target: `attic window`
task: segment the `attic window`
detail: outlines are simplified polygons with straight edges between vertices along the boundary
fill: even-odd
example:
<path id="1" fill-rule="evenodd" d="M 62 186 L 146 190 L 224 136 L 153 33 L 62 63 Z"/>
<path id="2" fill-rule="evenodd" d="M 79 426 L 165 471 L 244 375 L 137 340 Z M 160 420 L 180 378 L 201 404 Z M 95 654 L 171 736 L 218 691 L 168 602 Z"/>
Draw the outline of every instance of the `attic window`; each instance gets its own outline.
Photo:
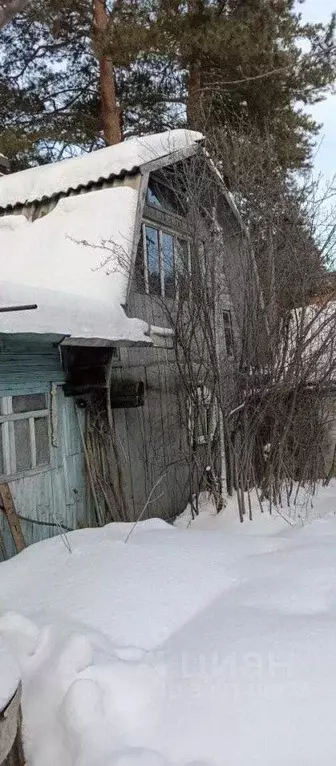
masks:
<path id="1" fill-rule="evenodd" d="M 29 471 L 39 470 L 43 466 L 50 465 L 49 421 L 48 398 L 46 394 L 25 394 L 1 398 L 0 431 L 0 474 L 5 477 L 23 474 Z"/>
<path id="2" fill-rule="evenodd" d="M 172 298 L 178 294 L 182 284 L 190 274 L 190 245 L 187 239 L 180 237 L 175 233 L 144 222 L 142 236 L 142 241 L 139 248 L 137 276 L 139 280 L 139 285 L 149 294 Z"/>
<path id="3" fill-rule="evenodd" d="M 146 202 L 148 206 L 176 215 L 183 215 L 183 212 L 181 204 L 178 199 L 177 195 L 173 188 L 169 187 L 162 183 L 154 179 L 150 179 L 147 192 Z"/>

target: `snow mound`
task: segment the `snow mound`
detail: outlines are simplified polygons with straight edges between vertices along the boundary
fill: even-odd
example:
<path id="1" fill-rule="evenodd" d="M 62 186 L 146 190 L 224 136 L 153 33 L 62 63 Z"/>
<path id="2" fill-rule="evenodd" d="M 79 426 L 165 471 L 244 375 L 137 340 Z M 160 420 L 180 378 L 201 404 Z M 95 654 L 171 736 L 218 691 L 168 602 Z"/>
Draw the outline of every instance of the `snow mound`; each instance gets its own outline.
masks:
<path id="1" fill-rule="evenodd" d="M 0 637 L 17 662 L 23 685 L 24 748 L 29 766 L 213 766 L 257 764 L 261 766 L 334 766 L 336 744 L 334 713 L 336 678 L 335 632 L 336 628 L 336 483 L 321 491 L 317 504 L 321 517 L 305 528 L 290 526 L 284 519 L 261 515 L 252 523 L 238 525 L 230 508 L 218 516 L 204 506 L 200 529 L 195 521 L 184 530 L 154 520 L 138 524 L 125 544 L 130 525 L 117 524 L 94 530 L 79 530 L 68 535 L 68 546 L 60 537 L 38 543 L 0 566 Z"/>

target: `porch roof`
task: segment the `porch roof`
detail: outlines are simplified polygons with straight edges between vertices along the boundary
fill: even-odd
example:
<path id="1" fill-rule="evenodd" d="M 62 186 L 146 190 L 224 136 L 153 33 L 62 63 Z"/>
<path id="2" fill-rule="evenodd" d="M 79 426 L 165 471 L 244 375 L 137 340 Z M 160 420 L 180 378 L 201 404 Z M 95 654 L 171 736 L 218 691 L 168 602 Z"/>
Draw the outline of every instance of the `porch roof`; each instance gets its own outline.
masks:
<path id="1" fill-rule="evenodd" d="M 152 343 L 147 323 L 141 320 L 128 318 L 120 304 L 110 304 L 94 299 L 87 299 L 83 301 L 81 297 L 64 292 L 14 283 L 0 282 L 0 307 L 15 307 L 31 304 L 37 304 L 37 309 L 13 311 L 0 314 L 0 334 L 53 336 L 56 343 L 69 344 L 107 346 L 147 345 Z"/>

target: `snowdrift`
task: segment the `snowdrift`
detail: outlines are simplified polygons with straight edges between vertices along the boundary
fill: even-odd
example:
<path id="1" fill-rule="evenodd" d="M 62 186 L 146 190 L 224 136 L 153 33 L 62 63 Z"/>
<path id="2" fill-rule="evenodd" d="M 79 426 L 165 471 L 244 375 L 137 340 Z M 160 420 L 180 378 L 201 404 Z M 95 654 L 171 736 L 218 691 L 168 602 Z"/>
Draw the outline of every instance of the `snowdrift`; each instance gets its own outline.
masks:
<path id="1" fill-rule="evenodd" d="M 240 525 L 228 510 L 216 517 L 208 510 L 191 525 L 186 514 L 174 528 L 157 519 L 140 523 L 125 544 L 130 525 L 116 524 L 97 530 L 81 530 L 36 544 L 1 566 L 0 639 L 18 663 L 23 683 L 24 737 L 28 766 L 238 766 L 254 764 L 261 766 L 331 766 L 335 761 L 336 733 L 333 719 L 336 694 L 336 517 L 336 483 L 321 493 L 315 512 L 325 516 L 304 527 L 291 526 L 278 516 L 262 515 L 253 522 Z"/>

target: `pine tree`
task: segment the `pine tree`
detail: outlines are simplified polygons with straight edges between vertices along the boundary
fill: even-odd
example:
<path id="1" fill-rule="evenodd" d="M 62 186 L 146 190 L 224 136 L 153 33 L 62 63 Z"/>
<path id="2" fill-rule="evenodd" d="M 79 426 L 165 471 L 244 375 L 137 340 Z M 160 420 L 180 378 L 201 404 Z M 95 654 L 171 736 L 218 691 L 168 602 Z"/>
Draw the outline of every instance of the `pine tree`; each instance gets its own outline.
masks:
<path id="1" fill-rule="evenodd" d="M 301 16 L 294 11 L 294 0 L 200 0 L 149 1 L 137 4 L 137 15 L 132 10 L 134 3 L 130 0 L 125 1 L 107 31 L 111 53 L 119 49 L 122 40 L 125 50 L 131 50 L 131 60 L 127 61 L 129 73 L 138 61 L 141 50 L 145 49 L 153 62 L 161 62 L 162 75 L 158 72 L 144 98 L 159 107 L 166 106 L 166 114 L 184 116 L 189 126 L 207 133 L 215 126 L 255 126 L 262 132 L 272 133 L 276 140 L 279 159 L 286 168 L 301 168 L 309 161 L 313 142 L 319 127 L 309 115 L 297 104 L 308 106 L 323 98 L 333 86 L 336 72 L 335 27 L 335 15 L 327 26 L 302 24 Z"/>
<path id="2" fill-rule="evenodd" d="M 304 25 L 295 10 L 294 0 L 116 0 L 110 3 L 99 0 L 93 6 L 90 0 L 28 0 L 27 6 L 2 30 L 0 52 L 3 67 L 0 96 L 3 115 L 0 137 L 2 151 L 10 155 L 16 166 L 31 162 L 44 162 L 82 150 L 88 151 L 122 137 L 185 125 L 202 130 L 211 136 L 213 131 L 254 126 L 262 133 L 273 134 L 278 158 L 284 169 L 300 169 L 309 162 L 318 126 L 303 108 L 324 97 L 333 85 L 335 74 L 335 17 L 326 25 Z M 105 11 L 97 24 L 97 8 Z"/>

